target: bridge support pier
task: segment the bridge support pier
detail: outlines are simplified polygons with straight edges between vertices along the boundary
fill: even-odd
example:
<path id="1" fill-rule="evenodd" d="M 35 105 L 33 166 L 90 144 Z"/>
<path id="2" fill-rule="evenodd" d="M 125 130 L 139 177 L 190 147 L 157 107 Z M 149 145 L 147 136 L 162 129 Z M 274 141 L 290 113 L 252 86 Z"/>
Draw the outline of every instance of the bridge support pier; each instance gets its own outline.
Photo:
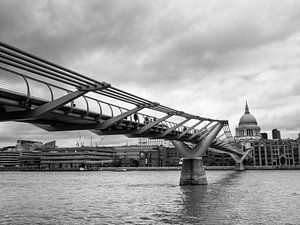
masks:
<path id="1" fill-rule="evenodd" d="M 244 153 L 242 156 L 243 157 L 238 158 L 238 157 L 231 154 L 231 155 L 235 161 L 235 171 L 242 171 L 246 170 L 244 168 L 243 162 L 246 157 L 252 149 L 251 148 L 249 149 L 245 152 Z"/>
<path id="2" fill-rule="evenodd" d="M 203 163 L 202 158 L 198 157 L 200 158 L 184 158 L 183 160 L 181 174 L 180 181 L 180 185 L 207 185 L 207 180 L 205 171 Z"/>
<path id="3" fill-rule="evenodd" d="M 244 171 L 244 167 L 242 162 L 236 162 L 235 167 L 235 171 L 241 171 L 239 172 Z"/>
<path id="4" fill-rule="evenodd" d="M 174 140 L 171 141 L 175 147 L 178 152 L 184 157 L 183 161 L 181 174 L 180 181 L 180 185 L 207 185 L 207 180 L 205 170 L 203 164 L 202 157 L 206 152 L 214 139 L 222 128 L 224 124 L 218 123 L 215 125 L 205 133 L 205 134 L 193 148 L 189 146 L 183 142 Z"/>

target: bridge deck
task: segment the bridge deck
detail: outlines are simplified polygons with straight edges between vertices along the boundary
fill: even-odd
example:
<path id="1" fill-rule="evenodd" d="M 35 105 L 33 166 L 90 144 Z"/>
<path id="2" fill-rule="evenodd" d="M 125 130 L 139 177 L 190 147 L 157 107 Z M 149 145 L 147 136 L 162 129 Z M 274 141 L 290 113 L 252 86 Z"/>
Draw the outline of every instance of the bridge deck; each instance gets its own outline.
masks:
<path id="1" fill-rule="evenodd" d="M 100 82 L 30 54 L 21 50 L 0 42 L 0 73 L 1 77 L 0 90 L 0 121 L 14 121 L 31 123 L 43 129 L 50 131 L 85 130 L 90 130 L 99 135 L 106 135 L 123 134 L 129 137 L 146 137 L 158 139 L 178 140 L 195 144 L 205 138 L 219 123 L 223 124 L 223 131 L 211 145 L 226 153 L 234 154 L 240 157 L 242 153 L 231 146 L 232 136 L 227 121 L 208 118 L 194 115 L 173 109 L 113 87 L 105 82 Z"/>

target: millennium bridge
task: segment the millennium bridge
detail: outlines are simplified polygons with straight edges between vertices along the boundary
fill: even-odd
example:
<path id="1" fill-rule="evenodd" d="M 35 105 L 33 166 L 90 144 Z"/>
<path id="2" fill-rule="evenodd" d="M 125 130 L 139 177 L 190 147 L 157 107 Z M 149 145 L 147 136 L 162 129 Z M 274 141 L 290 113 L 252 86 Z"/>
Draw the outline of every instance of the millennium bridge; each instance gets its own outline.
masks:
<path id="1" fill-rule="evenodd" d="M 206 151 L 213 149 L 219 152 L 226 153 L 232 156 L 236 163 L 236 170 L 241 172 L 244 168 L 242 163 L 250 150 L 242 151 L 235 144 L 227 121 L 204 117 L 177 110 L 146 99 L 137 95 L 117 88 L 108 83 L 95 80 L 87 76 L 66 68 L 4 43 L 0 42 L 0 121 L 14 121 L 32 124 L 49 132 L 77 130 L 88 130 L 98 135 L 124 135 L 130 138 L 145 137 L 155 139 L 163 139 L 170 140 L 177 150 L 183 157 L 180 185 L 190 185 L 207 184 L 202 158 Z"/>

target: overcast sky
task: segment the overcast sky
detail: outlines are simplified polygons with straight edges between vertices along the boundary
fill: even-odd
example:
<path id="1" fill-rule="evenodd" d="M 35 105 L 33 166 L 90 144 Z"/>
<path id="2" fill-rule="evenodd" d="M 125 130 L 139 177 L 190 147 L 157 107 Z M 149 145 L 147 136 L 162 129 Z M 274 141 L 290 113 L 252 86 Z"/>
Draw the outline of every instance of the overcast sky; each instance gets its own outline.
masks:
<path id="1" fill-rule="evenodd" d="M 300 1 L 264 0 L 252 1 L 200 0 L 190 1 L 160 0 L 142 1 L 128 0 L 108 1 L 56 0 L 47 1 L 41 0 L 0 0 L 0 40 L 44 58 L 92 77 L 100 81 L 105 81 L 119 88 L 182 111 L 197 115 L 229 120 L 232 132 L 243 114 L 247 99 L 251 114 L 255 116 L 262 131 L 270 133 L 273 128 L 280 129 L 283 138 L 296 138 L 300 128 Z M 87 131 L 49 133 L 26 123 L 0 123 L 0 146 L 13 145 L 17 139 L 32 139 L 44 142 L 54 140 L 61 146 L 74 146 L 80 134 L 88 143 L 92 134 Z M 124 144 L 127 139 L 119 137 L 105 137 L 103 144 Z M 101 140 L 93 135 L 93 141 Z"/>

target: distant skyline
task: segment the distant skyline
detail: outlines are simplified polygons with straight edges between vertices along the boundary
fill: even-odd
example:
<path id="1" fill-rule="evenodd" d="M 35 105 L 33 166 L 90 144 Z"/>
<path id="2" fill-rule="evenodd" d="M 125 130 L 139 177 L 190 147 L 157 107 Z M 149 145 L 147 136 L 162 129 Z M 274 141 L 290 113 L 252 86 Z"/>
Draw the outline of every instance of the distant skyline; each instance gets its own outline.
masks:
<path id="1" fill-rule="evenodd" d="M 282 138 L 296 138 L 300 132 L 300 60 L 300 1 L 226 1 L 202 0 L 188 1 L 160 0 L 146 1 L 138 0 L 82 1 L 76 0 L 68 1 L 0 0 L 0 41 L 12 45 L 101 81 L 105 81 L 121 89 L 167 106 L 193 114 L 212 118 L 229 120 L 231 131 L 235 136 L 235 127 L 243 113 L 247 99 L 251 115 L 255 116 L 262 132 L 267 132 L 271 138 L 271 130 L 275 128 L 281 131 Z M 0 124 L 0 146 L 14 145 L 17 139 L 35 140 L 45 142 L 56 140 L 59 146 L 75 146 L 80 135 L 89 145 L 91 137 L 95 143 L 103 139 L 87 131 L 78 131 L 49 133 L 29 124 L 6 122 Z M 122 136 L 105 136 L 103 144 L 116 144 L 135 143 L 135 139 L 128 139 Z"/>

